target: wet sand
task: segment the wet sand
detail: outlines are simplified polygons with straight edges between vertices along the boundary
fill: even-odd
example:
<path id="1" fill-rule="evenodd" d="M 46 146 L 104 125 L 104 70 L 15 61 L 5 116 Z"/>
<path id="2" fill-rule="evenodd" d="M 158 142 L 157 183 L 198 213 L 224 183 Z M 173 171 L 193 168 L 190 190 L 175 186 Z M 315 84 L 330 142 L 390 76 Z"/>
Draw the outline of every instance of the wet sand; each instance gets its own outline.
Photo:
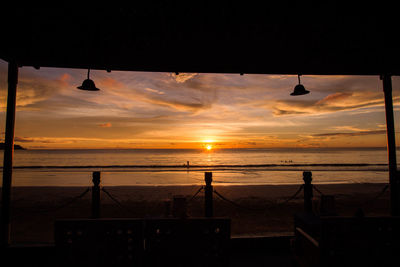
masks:
<path id="1" fill-rule="evenodd" d="M 293 214 L 303 211 L 303 191 L 291 201 L 285 203 L 298 189 L 300 185 L 267 185 L 263 186 L 217 186 L 213 188 L 226 198 L 235 202 L 236 206 L 219 198 L 214 193 L 214 217 L 230 217 L 232 221 L 232 236 L 246 236 L 291 234 L 293 229 Z M 12 224 L 11 237 L 12 243 L 34 243 L 38 242 L 49 243 L 53 242 L 54 220 L 68 218 L 89 218 L 91 213 L 91 192 L 65 206 L 64 205 L 85 191 L 86 187 L 14 187 L 12 194 Z M 102 192 L 101 197 L 101 215 L 105 218 L 144 218 L 163 217 L 165 212 L 164 200 L 171 199 L 175 195 L 184 195 L 188 201 L 188 216 L 195 217 L 200 217 L 204 215 L 204 192 L 199 193 L 193 200 L 189 201 L 199 188 L 199 186 L 131 186 L 129 187 L 104 187 L 108 192 L 119 201 L 122 207 Z M 335 196 L 335 206 L 338 214 L 352 216 L 360 206 L 367 216 L 389 215 L 389 189 L 378 199 L 373 199 L 383 190 L 384 184 L 326 184 L 316 186 L 322 193 Z M 314 204 L 318 206 L 319 194 L 314 191 Z"/>

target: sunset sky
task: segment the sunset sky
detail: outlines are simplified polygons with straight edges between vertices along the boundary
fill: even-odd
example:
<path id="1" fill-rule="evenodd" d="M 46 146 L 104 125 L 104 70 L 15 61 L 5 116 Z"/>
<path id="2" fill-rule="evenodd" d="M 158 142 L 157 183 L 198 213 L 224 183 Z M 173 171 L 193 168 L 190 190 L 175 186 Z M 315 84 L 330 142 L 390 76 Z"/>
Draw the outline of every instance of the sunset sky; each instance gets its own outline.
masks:
<path id="1" fill-rule="evenodd" d="M 307 95 L 294 97 L 289 95 L 297 83 L 297 76 L 274 75 L 198 74 L 150 73 L 143 72 L 91 71 L 91 77 L 101 91 L 87 92 L 76 89 L 86 77 L 87 70 L 44 68 L 37 70 L 24 66 L 20 71 L 18 88 L 15 142 L 30 149 L 59 148 L 203 148 L 212 142 L 214 148 L 309 147 L 386 147 L 386 131 L 382 85 L 379 77 L 343 76 L 302 76 L 302 83 L 311 93 Z M 7 62 L 0 61 L 0 127 L 4 141 L 7 87 Z M 399 131 L 400 78 L 393 77 L 396 132 Z M 398 136 L 395 143 L 400 144 Z"/>

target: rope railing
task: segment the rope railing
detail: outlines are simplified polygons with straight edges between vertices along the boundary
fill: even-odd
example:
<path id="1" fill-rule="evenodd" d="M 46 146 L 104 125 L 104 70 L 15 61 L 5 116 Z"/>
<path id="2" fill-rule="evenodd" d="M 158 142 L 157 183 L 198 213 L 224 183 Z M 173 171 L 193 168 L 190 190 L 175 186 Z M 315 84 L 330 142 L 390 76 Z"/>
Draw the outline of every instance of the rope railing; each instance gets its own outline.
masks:
<path id="1" fill-rule="evenodd" d="M 234 206 L 238 207 L 239 208 L 250 210 L 255 210 L 254 208 L 250 207 L 246 207 L 231 200 L 225 197 L 218 192 L 219 191 L 214 190 L 213 193 L 214 193 L 221 199 L 229 203 Z"/>
<path id="2" fill-rule="evenodd" d="M 259 211 L 266 210 L 269 208 L 257 208 L 245 206 L 229 199 L 224 196 L 217 191 L 215 189 L 213 192 L 221 199 L 239 208 L 251 210 L 257 210 Z M 286 204 L 297 197 L 299 193 L 303 190 L 304 186 L 305 185 L 301 185 L 297 191 L 294 194 L 284 201 L 280 203 L 276 203 L 276 205 L 282 205 Z"/>
<path id="3" fill-rule="evenodd" d="M 131 214 L 135 214 L 134 213 L 130 208 L 123 204 L 114 196 L 107 190 L 103 187 L 101 189 L 111 200 L 115 202 L 118 206 Z M 189 202 L 196 198 L 196 197 L 204 188 L 202 185 L 196 192 L 189 200 Z"/>
<path id="4" fill-rule="evenodd" d="M 382 196 L 383 196 L 385 192 L 389 189 L 390 185 L 388 184 L 386 184 L 382 189 L 376 196 L 372 198 L 367 200 L 362 204 L 363 206 L 378 199 Z M 318 189 L 315 185 L 313 185 L 313 189 L 317 192 L 322 196 L 326 195 Z"/>
<path id="5" fill-rule="evenodd" d="M 387 184 L 382 188 L 381 192 L 378 193 L 375 197 L 365 201 L 365 202 L 361 204 L 361 207 L 364 207 L 371 204 L 385 194 L 388 189 L 389 189 L 390 185 L 388 184 Z"/>
<path id="6" fill-rule="evenodd" d="M 362 209 L 372 205 L 372 204 L 386 193 L 390 187 L 389 183 L 388 185 L 387 183 L 378 194 L 372 198 L 365 201 L 358 205 L 354 205 L 354 208 L 357 208 L 357 212 L 363 212 Z M 313 184 L 313 189 L 321 195 L 321 197 L 326 196 L 328 196 L 322 192 L 314 185 Z"/>
<path id="7" fill-rule="evenodd" d="M 108 191 L 103 187 L 100 189 L 113 201 L 121 208 L 126 211 L 130 213 L 130 214 L 134 214 L 134 212 L 128 207 L 122 204 L 121 201 L 120 201 Z M 204 188 L 202 185 L 189 200 L 188 202 L 190 202 L 196 198 L 196 197 Z"/>
<path id="8" fill-rule="evenodd" d="M 62 204 L 56 207 L 51 208 L 42 210 L 38 210 L 34 212 L 43 213 L 54 212 L 64 208 L 72 204 L 79 199 L 80 199 L 86 195 L 90 190 L 90 188 L 88 188 L 80 194 L 74 197 L 65 203 Z"/>
<path id="9" fill-rule="evenodd" d="M 321 201 L 329 201 L 328 197 L 334 197 L 334 195 L 326 195 L 317 187 L 311 183 L 311 172 L 304 172 L 303 174 L 305 183 L 300 186 L 293 195 L 281 202 L 270 201 L 268 207 L 252 207 L 228 198 L 213 188 L 211 184 L 212 180 L 212 173 L 206 173 L 206 177 L 208 174 L 208 184 L 206 178 L 206 186 L 200 186 L 192 196 L 185 198 L 189 200 L 185 203 L 191 203 L 204 190 L 205 210 L 210 209 L 212 212 L 206 213 L 206 217 L 213 217 L 212 206 L 212 199 L 214 194 L 220 199 L 240 209 L 256 211 L 266 211 L 273 206 L 279 206 L 284 205 L 297 198 L 302 191 L 304 191 L 304 202 L 306 212 L 311 210 L 306 204 L 312 205 L 311 201 L 313 197 L 312 191 L 316 191 L 322 197 L 326 197 Z M 100 172 L 93 172 L 93 178 L 94 186 L 92 188 L 87 188 L 84 192 L 57 206 L 51 208 L 34 211 L 40 213 L 54 212 L 69 206 L 86 195 L 90 191 L 92 191 L 92 218 L 100 218 L 100 190 L 104 192 L 109 198 L 121 208 L 131 214 L 137 214 L 120 201 L 104 187 L 100 187 Z M 389 184 L 386 184 L 376 196 L 367 200 L 357 207 L 363 208 L 371 204 L 385 194 L 389 188 Z M 94 203 L 98 205 L 93 205 Z"/>
<path id="10" fill-rule="evenodd" d="M 202 186 L 197 190 L 199 191 L 195 191 L 197 192 L 187 201 L 190 202 L 195 199 L 198 194 L 204 189 L 204 186 Z"/>
<path id="11" fill-rule="evenodd" d="M 278 203 L 278 205 L 282 205 L 287 203 L 296 198 L 300 192 L 304 189 L 304 185 L 301 185 L 298 190 L 293 194 L 295 195 L 293 195 L 283 202 L 282 203 Z"/>
<path id="12" fill-rule="evenodd" d="M 121 208 L 127 211 L 132 214 L 134 214 L 134 212 L 129 208 L 124 205 L 109 192 L 108 192 L 103 186 L 101 190 L 112 200 Z"/>
<path id="13" fill-rule="evenodd" d="M 222 200 L 231 204 L 232 205 L 242 209 L 257 211 L 263 211 L 268 209 L 266 208 L 256 208 L 243 205 L 231 200 L 224 196 L 216 190 L 213 190 L 213 193 L 219 197 Z M 129 212 L 130 213 L 134 213 L 128 207 L 122 204 L 119 200 L 103 187 L 102 186 L 102 191 L 113 201 L 121 208 Z M 303 187 L 303 185 L 301 185 L 294 195 L 293 195 L 281 203 L 276 204 L 279 205 L 285 204 L 297 197 L 298 194 L 302 191 Z M 201 186 L 190 198 L 188 201 L 189 202 L 193 201 L 199 194 L 201 192 L 204 190 L 204 186 Z"/>
<path id="14" fill-rule="evenodd" d="M 258 211 L 264 211 L 270 208 L 259 208 L 251 207 L 241 204 L 240 204 L 235 201 L 228 198 L 216 190 L 214 188 L 213 192 L 218 198 L 238 208 L 247 210 Z M 120 207 L 130 213 L 133 213 L 131 209 L 122 204 L 119 200 L 103 187 L 101 190 L 112 200 Z M 275 203 L 275 205 L 284 205 L 295 199 L 301 193 L 305 186 L 301 184 L 297 191 L 291 196 L 285 200 L 279 203 Z M 363 207 L 368 204 L 374 201 L 380 197 L 386 192 L 390 185 L 386 185 L 378 195 L 362 204 Z M 201 186 L 190 198 L 188 201 L 189 202 L 193 201 L 204 189 L 204 186 Z M 319 190 L 314 184 L 312 188 L 322 196 L 325 194 Z"/>
<path id="15" fill-rule="evenodd" d="M 322 196 L 325 195 L 314 185 L 313 184 L 313 189 L 317 192 Z"/>

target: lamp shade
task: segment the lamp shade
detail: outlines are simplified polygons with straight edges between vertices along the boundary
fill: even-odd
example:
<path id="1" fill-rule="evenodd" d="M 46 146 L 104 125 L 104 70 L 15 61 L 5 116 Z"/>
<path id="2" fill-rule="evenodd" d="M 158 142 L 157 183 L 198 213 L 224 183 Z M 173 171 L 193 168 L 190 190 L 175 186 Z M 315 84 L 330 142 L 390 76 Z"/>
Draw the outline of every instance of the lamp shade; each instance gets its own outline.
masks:
<path id="1" fill-rule="evenodd" d="M 94 81 L 90 79 L 85 79 L 87 80 L 84 80 L 81 86 L 77 87 L 77 88 L 81 90 L 92 91 L 98 91 L 101 89 L 98 89 L 95 85 Z"/>
<path id="2" fill-rule="evenodd" d="M 294 91 L 289 95 L 295 96 L 304 95 L 310 93 L 310 91 L 306 90 L 304 86 L 301 84 L 297 84 L 294 89 Z"/>

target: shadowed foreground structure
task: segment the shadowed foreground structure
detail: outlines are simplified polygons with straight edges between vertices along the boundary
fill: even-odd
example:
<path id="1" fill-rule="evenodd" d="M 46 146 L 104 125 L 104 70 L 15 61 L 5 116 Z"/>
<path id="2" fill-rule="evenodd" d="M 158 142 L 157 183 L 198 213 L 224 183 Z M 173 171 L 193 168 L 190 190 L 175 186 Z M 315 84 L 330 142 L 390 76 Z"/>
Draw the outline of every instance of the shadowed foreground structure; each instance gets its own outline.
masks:
<path id="1" fill-rule="evenodd" d="M 233 237 L 266 235 L 264 236 L 293 234 L 293 214 L 303 211 L 303 197 L 302 192 L 295 198 L 285 203 L 288 198 L 298 189 L 298 185 L 277 185 L 275 186 L 216 186 L 215 189 L 224 196 L 241 206 L 236 206 L 215 196 L 214 201 L 214 216 L 231 218 L 231 233 Z M 86 188 L 76 187 L 14 187 L 13 192 L 13 216 L 11 237 L 13 244 L 30 243 L 52 243 L 54 239 L 54 221 L 58 219 L 77 218 L 84 219 L 90 217 L 91 211 L 91 199 L 90 192 L 69 205 L 65 205 L 72 197 L 80 195 Z M 189 217 L 204 217 L 204 191 L 197 195 L 193 200 L 189 200 L 199 187 L 193 186 L 159 186 L 133 187 L 127 186 L 125 187 L 107 187 L 106 190 L 121 203 L 122 207 L 108 197 L 105 193 L 101 191 L 101 217 L 106 218 L 146 218 L 163 217 L 165 213 L 164 201 L 179 193 L 188 200 L 188 208 L 187 213 Z M 383 184 L 355 184 L 339 185 L 319 185 L 318 187 L 324 194 L 335 195 L 335 207 L 338 214 L 352 217 L 361 206 L 367 216 L 380 216 L 390 213 L 387 204 L 389 197 L 388 191 L 378 199 L 371 201 L 382 189 Z M 315 201 L 320 201 L 319 196 L 315 196 Z"/>
<path id="2" fill-rule="evenodd" d="M 16 8 L 4 8 L 0 23 L 3 40 L 0 45 L 0 58 L 9 62 L 7 115 L 3 172 L 1 234 L 2 253 L 9 253 L 10 211 L 16 95 L 19 67 L 30 66 L 36 67 L 86 68 L 106 70 L 185 72 L 235 73 L 326 75 L 379 75 L 383 79 L 387 124 L 390 194 L 391 221 L 400 214 L 399 182 L 395 150 L 391 76 L 400 74 L 400 50 L 398 50 L 396 9 L 387 3 L 356 5 L 324 2 L 318 3 L 309 3 L 301 1 L 294 3 L 273 2 L 264 7 L 240 2 L 209 3 L 205 2 L 166 3 L 161 1 L 135 3 L 131 6 L 120 6 L 108 4 L 99 4 L 92 8 L 75 7 L 71 5 L 61 7 L 45 6 L 20 6 Z M 44 255 L 52 255 L 52 248 L 32 248 L 22 247 L 17 254 Z M 240 248 L 253 247 L 255 251 L 262 246 L 255 241 L 251 245 L 245 239 L 234 242 L 241 242 Z M 288 239 L 282 238 L 269 247 L 279 248 Z M 251 256 L 247 261 L 262 261 Z M 236 250 L 233 245 L 231 255 Z"/>
<path id="3" fill-rule="evenodd" d="M 302 194 L 287 202 L 294 192 L 298 189 L 298 185 L 278 185 L 274 186 L 216 186 L 215 190 L 225 197 L 233 201 L 240 206 L 236 206 L 215 196 L 214 203 L 214 216 L 231 218 L 231 233 L 229 266 L 258 266 L 262 264 L 274 266 L 290 266 L 292 257 L 290 253 L 290 241 L 293 237 L 294 222 L 292 215 L 303 212 L 303 198 Z M 83 220 L 87 219 L 91 213 L 91 198 L 90 193 L 67 205 L 73 196 L 78 196 L 87 189 L 80 187 L 17 187 L 13 189 L 14 202 L 12 207 L 13 213 L 12 229 L 13 251 L 19 255 L 27 253 L 37 253 L 30 257 L 26 265 L 36 262 L 43 262 L 46 253 L 53 250 L 54 234 L 54 221 L 72 218 Z M 164 200 L 177 193 L 189 200 L 198 189 L 198 186 L 179 186 L 155 187 L 149 186 L 139 187 L 110 187 L 104 188 L 123 205 L 121 206 L 101 191 L 101 214 L 103 218 L 159 218 L 165 216 Z M 388 191 L 376 199 L 384 185 L 380 184 L 353 184 L 343 185 L 336 185 L 318 185 L 318 189 L 325 194 L 335 195 L 336 199 L 335 207 L 338 214 L 352 217 L 360 206 L 367 216 L 382 216 L 389 213 L 387 204 L 389 197 Z M 193 200 L 188 202 L 188 208 L 187 212 L 190 218 L 198 218 L 204 215 L 204 192 L 200 192 Z M 314 206 L 318 208 L 319 196 L 315 196 Z M 47 258 L 50 266 L 54 262 L 54 258 Z M 26 259 L 15 256 L 20 260 Z"/>
<path id="4" fill-rule="evenodd" d="M 285 2 L 274 1 L 264 5 L 255 5 L 241 1 L 185 2 L 141 1 L 131 5 L 98 4 L 88 7 L 67 5 L 56 7 L 46 5 L 20 6 L 14 9 L 5 9 L 0 23 L 4 41 L 0 45 L 0 57 L 9 62 L 16 60 L 19 66 L 50 67 L 137 71 L 225 73 L 289 74 L 316 75 L 320 74 L 363 75 L 400 74 L 398 43 L 396 35 L 398 25 L 394 5 L 385 2 L 356 4 L 335 2 L 309 2 L 305 1 Z"/>

